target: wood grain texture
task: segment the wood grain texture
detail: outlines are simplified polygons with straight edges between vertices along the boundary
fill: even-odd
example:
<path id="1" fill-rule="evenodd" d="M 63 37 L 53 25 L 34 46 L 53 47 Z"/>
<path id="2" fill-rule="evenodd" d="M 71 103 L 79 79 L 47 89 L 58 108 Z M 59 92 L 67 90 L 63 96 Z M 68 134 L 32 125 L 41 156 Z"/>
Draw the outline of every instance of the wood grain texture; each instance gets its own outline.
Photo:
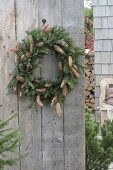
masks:
<path id="1" fill-rule="evenodd" d="M 43 156 L 43 169 L 46 170 L 63 170 L 64 168 L 64 159 L 63 146 L 64 148 L 63 139 L 63 116 L 60 118 L 57 117 L 55 111 L 55 109 L 50 107 L 44 107 L 42 110 L 42 136 Z M 50 26 L 61 25 L 61 0 L 53 1 L 55 0 L 39 0 L 39 18 L 40 26 L 42 25 L 41 21 L 45 18 L 49 24 Z M 44 56 L 43 64 L 42 75 L 44 79 L 48 79 L 49 78 L 50 80 L 57 77 L 58 71 L 58 70 L 56 58 L 54 55 Z"/>
<path id="2" fill-rule="evenodd" d="M 83 47 L 84 42 L 83 25 L 83 0 L 80 1 L 76 0 L 18 0 L 0 0 L 0 21 L 1 25 L 0 26 L 0 112 L 3 112 L 3 118 L 13 112 L 19 111 L 19 117 L 13 121 L 13 126 L 17 126 L 19 122 L 23 135 L 23 140 L 19 149 L 22 152 L 29 152 L 29 155 L 19 163 L 19 165 L 15 166 L 10 170 L 85 170 L 85 158 L 84 153 L 85 155 L 84 147 L 85 143 L 84 136 L 84 97 L 84 93 L 83 89 L 84 81 L 82 77 L 80 81 L 73 92 L 67 97 L 65 102 L 62 108 L 63 113 L 61 118 L 57 117 L 56 114 L 55 109 L 50 107 L 44 107 L 37 112 L 34 107 L 30 109 L 27 108 L 29 102 L 24 98 L 20 98 L 15 95 L 6 95 L 7 92 L 6 87 L 9 81 L 10 76 L 9 75 L 12 71 L 14 67 L 14 61 L 13 54 L 9 52 L 9 48 L 13 48 L 15 45 L 15 39 L 19 40 L 19 41 L 25 37 L 25 31 L 30 30 L 35 27 L 42 26 L 42 19 L 46 19 L 50 26 L 62 25 L 71 33 L 76 45 Z M 44 56 L 43 63 L 43 67 L 40 72 L 38 69 L 34 70 L 34 76 L 39 77 L 41 72 L 41 76 L 45 79 L 54 79 L 58 74 L 57 60 L 54 54 L 49 54 L 48 56 Z"/>
<path id="3" fill-rule="evenodd" d="M 63 116 L 60 118 L 57 117 L 56 114 L 55 108 L 48 107 L 44 107 L 42 110 L 42 138 L 43 156 L 43 169 L 48 170 L 48 169 L 53 170 L 59 170 L 64 168 L 64 164 L 63 145 Z M 50 79 L 48 80 L 54 79 L 57 75 L 58 71 L 57 73 L 58 67 L 57 69 L 57 64 L 55 56 L 51 55 L 44 57 L 43 64 L 44 66 L 42 70 L 42 75 L 44 79 Z"/>
<path id="4" fill-rule="evenodd" d="M 4 1 L 0 1 L 0 119 L 7 119 L 9 115 L 16 113 L 17 113 L 17 96 L 15 95 L 7 95 L 7 86 L 11 77 L 10 74 L 12 72 L 14 65 L 14 54 L 9 51 L 10 47 L 11 49 L 15 43 L 15 15 L 14 4 L 14 0 L 8 0 L 10 1 L 5 0 Z M 10 124 L 9 126 L 17 128 L 18 126 L 18 117 L 16 117 Z M 19 170 L 19 164 L 17 165 L 7 169 L 14 170 Z M 9 156 L 11 156 L 10 154 Z"/>
<path id="5" fill-rule="evenodd" d="M 64 103 L 64 135 L 65 147 L 64 151 L 65 157 L 65 170 L 84 170 L 85 168 L 85 159 L 84 161 L 85 155 L 85 135 L 84 128 L 85 130 L 84 119 L 84 82 L 83 77 L 78 84 L 77 84 L 75 89 L 66 99 Z M 82 0 L 78 2 L 78 0 L 70 0 L 72 1 L 63 0 L 62 8 L 63 6 L 62 15 L 62 19 L 63 25 L 71 34 L 74 40 L 76 45 L 79 46 L 83 47 L 84 43 L 83 30 L 83 2 Z"/>
<path id="6" fill-rule="evenodd" d="M 25 99 L 18 99 L 19 105 L 19 111 L 20 115 L 19 120 L 20 127 L 22 128 L 23 132 L 23 141 L 21 144 L 21 149 L 20 147 L 21 152 L 25 152 L 23 151 L 29 152 L 29 154 L 26 158 L 21 161 L 21 170 L 42 170 L 42 165 L 41 138 L 41 110 L 39 109 L 38 113 L 35 108 L 27 109 L 29 101 L 28 103 Z M 26 30 L 30 30 L 35 27 L 38 27 L 38 1 L 36 0 L 19 0 L 17 1 L 16 2 L 16 8 L 17 14 L 16 23 L 17 39 L 20 40 L 25 37 L 25 32 Z M 40 75 L 40 72 L 37 72 L 37 77 L 39 73 Z M 36 76 L 36 69 L 35 71 L 34 70 Z"/>

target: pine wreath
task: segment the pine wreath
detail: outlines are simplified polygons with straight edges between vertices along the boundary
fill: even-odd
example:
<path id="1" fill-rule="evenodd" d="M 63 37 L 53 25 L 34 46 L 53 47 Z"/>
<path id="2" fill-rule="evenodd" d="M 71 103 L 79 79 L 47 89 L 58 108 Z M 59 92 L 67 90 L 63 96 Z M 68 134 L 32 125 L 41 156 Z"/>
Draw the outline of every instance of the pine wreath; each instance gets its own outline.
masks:
<path id="1" fill-rule="evenodd" d="M 21 43 L 17 41 L 16 48 L 10 50 L 16 53 L 16 59 L 14 71 L 13 71 L 11 80 L 8 85 L 8 89 L 9 93 L 12 92 L 18 92 L 19 97 L 24 96 L 25 96 L 31 100 L 29 101 L 35 102 L 41 107 L 45 104 L 49 104 L 56 107 L 56 111 L 59 116 L 61 114 L 60 103 L 64 101 L 65 96 L 73 89 L 75 84 L 80 76 L 82 72 L 82 68 L 81 61 L 80 57 L 84 54 L 83 49 L 80 48 L 75 46 L 73 40 L 69 34 L 70 33 L 66 32 L 64 28 L 56 26 L 52 28 L 43 20 L 43 27 L 41 28 L 35 29 L 29 32 L 26 32 L 27 36 L 23 39 Z M 57 58 L 59 71 L 59 75 L 53 80 L 52 81 L 48 80 L 43 80 L 43 76 L 37 79 L 34 78 L 33 74 L 33 70 L 36 68 L 40 68 L 43 57 L 46 57 L 50 52 L 54 52 Z"/>

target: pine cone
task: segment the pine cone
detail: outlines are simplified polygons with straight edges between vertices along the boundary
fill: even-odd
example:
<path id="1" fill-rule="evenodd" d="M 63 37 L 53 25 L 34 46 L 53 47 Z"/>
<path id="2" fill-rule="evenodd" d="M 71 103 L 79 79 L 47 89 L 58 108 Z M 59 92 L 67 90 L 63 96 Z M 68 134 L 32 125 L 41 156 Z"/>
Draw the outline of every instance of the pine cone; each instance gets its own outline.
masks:
<path id="1" fill-rule="evenodd" d="M 13 86 L 13 91 L 16 92 L 17 91 L 17 87 L 15 86 Z"/>
<path id="2" fill-rule="evenodd" d="M 25 79 L 24 78 L 20 76 L 16 76 L 16 79 L 21 82 L 24 83 L 25 81 Z"/>
<path id="3" fill-rule="evenodd" d="M 37 92 L 45 92 L 46 90 L 46 88 L 41 88 L 43 89 L 36 89 Z"/>
<path id="4" fill-rule="evenodd" d="M 69 67 L 72 67 L 73 61 L 71 55 L 70 57 L 69 55 L 68 60 Z"/>
<path id="5" fill-rule="evenodd" d="M 12 77 L 9 78 L 12 80 L 16 79 L 14 78 L 16 77 L 11 74 L 8 75 Z"/>
<path id="6" fill-rule="evenodd" d="M 62 45 L 66 48 L 68 47 L 68 45 L 65 41 Z"/>
<path id="7" fill-rule="evenodd" d="M 47 33 L 52 31 L 52 28 L 51 27 L 47 27 L 45 30 L 46 33 L 47 31 Z"/>
<path id="8" fill-rule="evenodd" d="M 60 46 L 54 45 L 55 50 L 60 53 L 60 54 L 65 55 L 64 49 L 63 51 L 62 48 L 58 47 Z"/>
<path id="9" fill-rule="evenodd" d="M 29 53 L 24 54 L 29 58 L 31 57 L 31 54 Z"/>
<path id="10" fill-rule="evenodd" d="M 22 97 L 22 92 L 20 90 L 19 95 L 19 97 Z"/>
<path id="11" fill-rule="evenodd" d="M 64 88 L 65 84 L 65 79 L 63 79 L 61 83 L 60 88 Z"/>
<path id="12" fill-rule="evenodd" d="M 17 58 L 17 54 L 15 57 L 15 63 L 18 63 Z"/>
<path id="13" fill-rule="evenodd" d="M 21 43 L 17 41 L 16 44 L 16 49 L 19 51 L 21 47 Z"/>
<path id="14" fill-rule="evenodd" d="M 25 83 L 23 83 L 21 87 L 22 90 L 25 86 Z"/>
<path id="15" fill-rule="evenodd" d="M 36 98 L 36 100 L 37 104 L 41 107 L 43 107 L 43 104 L 40 99 L 40 98 L 39 94 Z"/>
<path id="16" fill-rule="evenodd" d="M 74 64 L 73 63 L 73 67 L 78 73 L 82 74 L 78 67 Z"/>
<path id="17" fill-rule="evenodd" d="M 79 78 L 80 76 L 76 70 L 72 67 L 71 70 L 72 68 L 72 73 L 77 77 Z"/>
<path id="18" fill-rule="evenodd" d="M 68 47 L 68 44 L 62 39 L 60 40 L 59 40 L 55 43 L 58 44 L 66 48 Z"/>
<path id="19" fill-rule="evenodd" d="M 66 85 L 65 85 L 62 92 L 64 96 L 67 96 L 68 94 L 68 90 Z"/>
<path id="20" fill-rule="evenodd" d="M 73 65 L 74 69 L 78 70 L 78 68 L 74 63 Z"/>
<path id="21" fill-rule="evenodd" d="M 16 44 L 16 48 L 10 48 L 10 52 L 11 51 L 15 53 L 19 51 L 21 46 L 21 45 L 18 41 Z"/>
<path id="22" fill-rule="evenodd" d="M 52 84 L 50 83 L 46 83 L 45 86 L 46 87 L 48 88 L 52 86 Z"/>
<path id="23" fill-rule="evenodd" d="M 10 48 L 10 52 L 11 51 L 15 53 L 19 51 L 17 48 Z"/>
<path id="24" fill-rule="evenodd" d="M 42 47 L 44 44 L 44 42 L 40 42 L 36 44 L 36 47 Z"/>
<path id="25" fill-rule="evenodd" d="M 23 72 L 24 72 L 24 68 L 23 64 L 20 63 L 19 66 L 20 71 Z"/>
<path id="26" fill-rule="evenodd" d="M 32 35 L 28 35 L 28 37 L 30 44 L 30 53 L 32 54 L 33 53 L 33 49 L 34 43 Z"/>
<path id="27" fill-rule="evenodd" d="M 21 61 L 20 57 L 16 55 L 15 58 L 15 63 L 19 63 Z"/>
<path id="28" fill-rule="evenodd" d="M 29 35 L 28 36 L 29 42 L 32 44 L 34 44 L 33 38 L 31 34 Z"/>
<path id="29" fill-rule="evenodd" d="M 46 23 L 45 23 L 42 29 L 44 32 L 46 30 L 49 25 Z"/>
<path id="30" fill-rule="evenodd" d="M 27 59 L 26 55 L 22 55 L 21 58 L 21 60 L 26 61 Z"/>
<path id="31" fill-rule="evenodd" d="M 52 107 L 56 104 L 57 100 L 57 99 L 56 95 L 55 98 L 54 96 L 51 102 L 51 107 Z"/>
<path id="32" fill-rule="evenodd" d="M 60 103 L 57 103 L 55 107 L 56 109 L 57 116 L 61 117 L 62 111 L 61 113 L 61 108 Z"/>

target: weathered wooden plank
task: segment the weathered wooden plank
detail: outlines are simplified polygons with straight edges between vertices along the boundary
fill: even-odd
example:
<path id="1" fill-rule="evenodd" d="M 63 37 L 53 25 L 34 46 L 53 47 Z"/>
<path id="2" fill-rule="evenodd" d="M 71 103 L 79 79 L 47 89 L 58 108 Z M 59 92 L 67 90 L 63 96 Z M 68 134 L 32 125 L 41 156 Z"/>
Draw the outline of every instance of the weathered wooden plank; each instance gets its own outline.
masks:
<path id="1" fill-rule="evenodd" d="M 56 116 L 54 108 L 45 107 L 37 113 L 34 108 L 32 109 L 27 109 L 28 103 L 24 99 L 20 99 L 13 95 L 6 96 L 6 87 L 8 83 L 9 79 L 9 73 L 12 72 L 14 63 L 14 58 L 12 58 L 13 54 L 9 52 L 9 48 L 13 47 L 15 43 L 15 36 L 19 41 L 23 38 L 25 34 L 25 30 L 28 30 L 28 28 L 37 26 L 42 24 L 41 22 L 43 18 L 47 19 L 48 23 L 52 26 L 57 25 L 63 25 L 71 33 L 74 38 L 77 45 L 83 46 L 83 13 L 82 9 L 83 5 L 83 1 L 71 0 L 72 1 L 64 0 L 59 0 L 55 1 L 51 0 L 8 0 L 0 1 L 0 11 L 1 15 L 0 20 L 1 25 L 0 28 L 0 52 L 1 50 L 0 60 L 0 112 L 3 112 L 4 117 L 8 115 L 12 112 L 16 112 L 18 107 L 19 111 L 19 119 L 20 120 L 15 119 L 13 123 L 13 127 L 17 125 L 19 120 L 20 128 L 22 126 L 24 140 L 23 141 L 20 148 L 21 152 L 25 151 L 30 152 L 29 156 L 22 160 L 20 169 L 18 165 L 10 170 L 43 170 L 85 170 L 84 161 L 84 143 L 84 117 L 83 112 L 84 108 L 83 91 L 83 78 L 80 82 L 75 89 L 66 99 L 64 107 L 64 114 L 60 119 Z M 42 75 L 44 79 L 53 79 L 57 74 L 57 62 L 55 56 L 50 55 L 44 58 L 43 63 Z M 36 69 L 35 71 L 35 75 L 38 76 Z"/>
<path id="2" fill-rule="evenodd" d="M 84 129 L 85 129 L 84 122 L 84 93 L 83 89 L 84 89 L 83 85 L 84 85 L 83 79 L 81 79 L 81 80 L 78 84 L 75 89 L 66 99 L 66 100 L 64 104 L 64 138 L 65 146 L 64 150 L 65 158 L 65 170 L 84 170 L 85 168 L 85 154 L 84 156 L 85 150 L 85 146 L 84 148 L 85 143 L 84 136 L 85 136 Z M 71 1 L 65 0 L 63 0 L 62 5 L 63 9 L 62 10 L 62 19 L 63 25 L 72 35 L 76 44 L 76 45 L 84 47 L 83 46 L 84 42 L 83 31 L 83 0 L 78 2 L 78 0 Z"/>
<path id="3" fill-rule="evenodd" d="M 84 40 L 83 42 L 84 36 L 83 30 L 84 24 L 83 26 L 84 21 L 83 14 L 83 0 L 82 0 L 78 2 L 77 0 L 73 0 L 69 1 L 67 0 L 63 0 L 62 3 L 62 22 L 64 27 L 69 31 L 70 31 L 71 34 L 77 46 L 84 46 Z"/>
<path id="4" fill-rule="evenodd" d="M 57 117 L 54 108 L 46 107 L 45 107 L 42 110 L 42 136 L 43 156 L 43 169 L 46 170 L 63 170 L 64 168 L 64 164 L 63 145 L 63 116 L 60 118 Z M 49 24 L 50 26 L 61 25 L 61 0 L 56 1 L 50 0 L 39 0 L 39 18 L 40 26 L 42 25 L 41 21 L 45 18 Z M 58 72 L 58 68 L 55 66 L 57 65 L 55 56 L 54 56 L 48 55 L 50 56 L 44 57 L 42 75 L 44 79 L 50 79 L 50 80 L 56 77 Z"/>
<path id="5" fill-rule="evenodd" d="M 62 10 L 61 12 L 62 4 L 61 0 L 54 1 L 52 0 L 39 0 L 39 7 L 38 5 L 39 11 L 39 20 L 40 26 L 42 25 L 41 21 L 43 20 L 41 19 L 46 19 L 49 24 L 49 25 L 53 26 L 57 25 L 61 25 L 61 18 Z"/>
<path id="6" fill-rule="evenodd" d="M 14 54 L 12 54 L 9 50 L 9 48 L 12 48 L 15 43 L 15 13 L 14 4 L 14 0 L 3 0 L 5 1 L 0 1 L 0 119 L 7 119 L 8 116 L 12 114 L 17 113 L 17 96 L 15 95 L 7 95 L 7 90 L 6 88 L 9 82 L 11 77 L 9 74 L 12 72 L 14 64 Z M 16 117 L 11 123 L 10 127 L 11 126 L 14 128 L 18 127 L 18 117 Z M 7 169 L 16 170 L 14 169 L 19 170 L 19 164 L 17 165 Z"/>
<path id="7" fill-rule="evenodd" d="M 37 110 L 36 112 L 35 108 L 29 109 L 27 109 L 28 103 L 23 99 L 22 101 L 20 98 L 19 103 L 19 110 L 20 116 L 19 121 L 20 127 L 22 127 L 23 132 L 24 140 L 21 144 L 21 151 L 28 151 L 29 153 L 28 157 L 21 161 L 21 170 L 42 170 L 42 161 L 41 142 L 41 113 L 40 108 L 37 114 Z M 36 0 L 18 0 L 16 4 L 17 14 L 16 25 L 17 35 L 17 39 L 20 40 L 25 36 L 25 31 L 29 29 L 30 31 L 31 27 L 38 27 L 38 1 Z"/>
<path id="8" fill-rule="evenodd" d="M 64 163 L 63 146 L 63 117 L 59 118 L 56 116 L 55 109 L 53 108 L 48 107 L 44 107 L 42 110 L 42 136 L 43 158 L 43 168 L 46 170 L 50 169 L 51 170 L 59 170 L 64 168 Z M 56 66 L 57 62 L 55 62 L 56 60 L 55 56 L 52 56 L 48 55 L 50 56 L 45 56 L 43 63 L 43 65 L 42 74 L 44 79 L 50 79 L 50 80 L 55 78 L 58 72 L 57 73 L 58 68 Z"/>
<path id="9" fill-rule="evenodd" d="M 64 136 L 65 146 L 64 150 L 65 156 L 65 169 L 68 170 L 78 170 L 85 169 L 85 165 L 84 158 L 85 157 L 84 152 L 84 131 L 84 126 L 83 122 L 84 116 L 83 110 L 84 98 L 80 92 L 81 88 L 78 83 L 78 85 L 72 93 L 67 98 L 64 105 Z M 71 96 L 72 100 L 70 98 Z"/>

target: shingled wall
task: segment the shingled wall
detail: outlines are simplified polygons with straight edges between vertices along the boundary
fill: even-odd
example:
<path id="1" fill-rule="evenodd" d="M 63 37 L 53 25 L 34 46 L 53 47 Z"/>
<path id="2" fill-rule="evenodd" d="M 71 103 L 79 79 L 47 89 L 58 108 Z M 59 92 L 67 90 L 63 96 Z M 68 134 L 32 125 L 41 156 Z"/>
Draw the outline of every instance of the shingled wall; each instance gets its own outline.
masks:
<path id="1" fill-rule="evenodd" d="M 95 66 L 94 70 L 96 79 L 96 90 L 95 94 L 96 104 L 95 103 L 96 114 L 97 120 L 99 117 L 99 113 L 97 109 L 98 105 L 99 105 L 99 101 L 100 89 L 99 84 L 101 79 L 106 78 L 110 77 L 113 78 L 113 0 L 93 0 L 94 21 L 94 28 L 95 38 L 94 42 L 95 60 Z"/>

